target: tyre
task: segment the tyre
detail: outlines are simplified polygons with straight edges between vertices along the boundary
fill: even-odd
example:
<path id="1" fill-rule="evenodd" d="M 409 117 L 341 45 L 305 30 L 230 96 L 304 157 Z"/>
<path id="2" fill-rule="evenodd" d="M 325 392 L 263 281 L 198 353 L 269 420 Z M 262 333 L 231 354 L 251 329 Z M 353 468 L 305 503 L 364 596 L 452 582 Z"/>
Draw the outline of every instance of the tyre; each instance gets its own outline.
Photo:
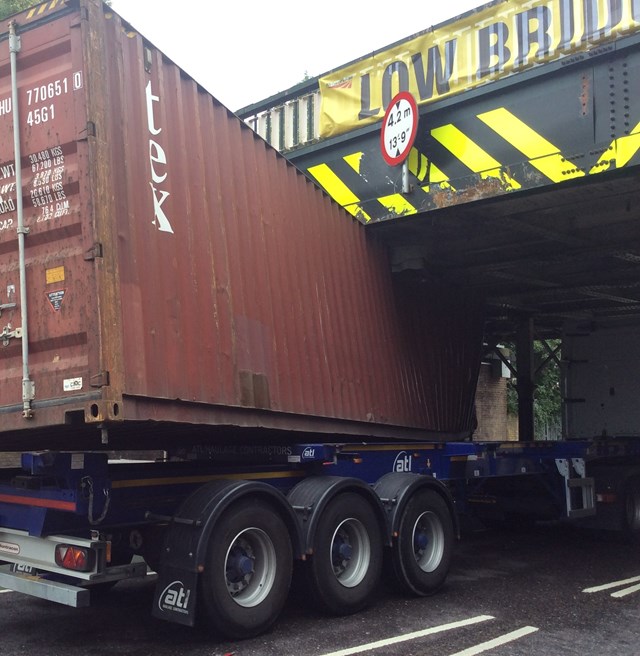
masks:
<path id="1" fill-rule="evenodd" d="M 440 495 L 431 490 L 423 490 L 415 493 L 408 502 L 402 514 L 397 537 L 391 552 L 392 571 L 396 582 L 402 590 L 421 596 L 427 596 L 437 591 L 444 583 L 450 567 L 454 543 L 454 532 L 453 523 L 449 508 Z"/>
<path id="2" fill-rule="evenodd" d="M 640 544 L 640 479 L 631 479 L 627 484 L 625 488 L 624 505 L 624 523 L 625 531 L 629 539 L 635 543 Z"/>
<path id="3" fill-rule="evenodd" d="M 200 606 L 201 618 L 214 633 L 233 639 L 249 638 L 266 631 L 277 619 L 286 601 L 291 581 L 292 567 L 292 546 L 286 525 L 272 506 L 260 500 L 246 499 L 235 504 L 225 511 L 214 527 L 209 544 L 205 570 L 200 577 Z"/>
<path id="4" fill-rule="evenodd" d="M 313 546 L 313 555 L 307 564 L 307 581 L 315 603 L 322 611 L 337 615 L 345 615 L 357 612 L 371 603 L 380 580 L 382 568 L 382 536 L 374 509 L 366 499 L 355 493 L 343 493 L 335 497 L 323 511 L 318 523 Z"/>

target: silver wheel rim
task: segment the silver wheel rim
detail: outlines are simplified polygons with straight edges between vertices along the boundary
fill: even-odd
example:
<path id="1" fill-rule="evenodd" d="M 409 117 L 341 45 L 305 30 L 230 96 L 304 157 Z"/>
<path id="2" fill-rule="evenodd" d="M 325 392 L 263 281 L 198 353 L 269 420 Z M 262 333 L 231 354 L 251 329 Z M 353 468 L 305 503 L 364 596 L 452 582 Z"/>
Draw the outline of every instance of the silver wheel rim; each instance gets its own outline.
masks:
<path id="1" fill-rule="evenodd" d="M 369 568 L 371 557 L 371 548 L 369 536 L 363 524 L 357 519 L 349 518 L 340 523 L 333 534 L 330 549 L 330 554 L 334 575 L 341 585 L 348 588 L 352 588 L 360 584 L 365 577 Z"/>
<path id="2" fill-rule="evenodd" d="M 235 602 L 242 607 L 255 607 L 264 601 L 269 594 L 274 584 L 277 560 L 275 548 L 271 539 L 263 530 L 256 528 L 247 528 L 240 532 L 232 541 L 227 552 L 224 565 L 224 573 L 228 592 Z"/>
<path id="3" fill-rule="evenodd" d="M 444 552 L 444 531 L 441 523 L 437 515 L 430 510 L 421 514 L 417 519 L 414 525 L 412 533 L 412 541 L 413 551 L 416 562 L 421 570 L 428 573 L 436 570 L 442 560 Z"/>

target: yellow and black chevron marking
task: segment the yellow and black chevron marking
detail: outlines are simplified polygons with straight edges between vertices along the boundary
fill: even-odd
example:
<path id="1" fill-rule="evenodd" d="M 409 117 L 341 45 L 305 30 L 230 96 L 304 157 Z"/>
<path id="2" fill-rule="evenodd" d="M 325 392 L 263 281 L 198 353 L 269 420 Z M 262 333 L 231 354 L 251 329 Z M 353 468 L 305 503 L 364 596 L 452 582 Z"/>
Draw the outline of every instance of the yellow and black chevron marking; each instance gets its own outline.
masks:
<path id="1" fill-rule="evenodd" d="M 360 199 L 356 195 L 328 164 L 323 163 L 309 168 L 308 171 L 336 202 L 343 206 L 350 214 L 366 223 L 370 221 L 371 217 L 364 211 L 360 203 Z M 359 164 L 362 154 L 358 152 L 343 158 L 346 163 L 359 175 Z"/>
<path id="2" fill-rule="evenodd" d="M 582 171 L 572 169 L 560 152 L 561 150 L 505 108 L 500 108 L 479 115 L 477 117 L 529 159 L 529 163 L 555 183 L 572 178 L 585 176 Z"/>
<path id="3" fill-rule="evenodd" d="M 455 126 L 450 124 L 436 128 L 431 131 L 431 136 L 448 150 L 459 160 L 474 173 L 479 174 L 482 179 L 495 178 L 505 183 L 507 190 L 521 189 L 521 185 L 504 170 L 502 164 L 495 159 L 467 135 Z"/>
<path id="4" fill-rule="evenodd" d="M 372 218 L 366 210 L 366 206 L 379 205 L 376 215 L 382 212 L 386 215 L 391 214 L 396 216 L 414 214 L 419 211 L 402 193 L 394 193 L 378 197 L 372 200 L 370 194 L 371 187 L 363 173 L 360 166 L 364 153 L 356 152 L 330 164 L 324 163 L 310 167 L 306 170 L 325 190 L 337 202 L 351 214 L 365 223 L 370 222 Z M 414 147 L 410 153 L 408 164 L 410 172 L 422 183 L 428 176 L 430 184 L 438 184 L 453 189 L 448 183 L 448 177 Z M 369 195 L 367 199 L 362 199 L 356 192 L 356 186 Z M 421 188 L 428 194 L 429 184 Z"/>
<path id="5" fill-rule="evenodd" d="M 629 135 L 614 140 L 607 150 L 603 154 L 598 161 L 590 171 L 590 174 L 595 174 L 610 170 L 622 168 L 628 165 L 631 160 L 640 150 L 640 121 Z"/>
<path id="6" fill-rule="evenodd" d="M 43 3 L 34 7 L 30 9 L 26 16 L 27 20 L 39 17 L 48 12 L 64 6 L 64 0 L 51 0 L 51 1 Z"/>
<path id="7" fill-rule="evenodd" d="M 331 196 L 354 216 L 367 223 L 374 219 L 411 215 L 435 207 L 432 198 L 434 193 L 446 192 L 446 201 L 454 205 L 467 189 L 466 184 L 473 184 L 473 179 L 487 184 L 474 197 L 488 197 L 550 183 L 557 183 L 623 168 L 640 152 L 640 123 L 627 135 L 616 138 L 601 153 L 600 158 L 585 168 L 576 166 L 558 145 L 505 107 L 500 107 L 474 116 L 485 129 L 485 136 L 478 133 L 471 136 L 459 125 L 447 124 L 433 128 L 430 133 L 431 140 L 437 147 L 428 156 L 414 148 L 409 152 L 408 169 L 420 185 L 406 196 L 389 184 L 392 173 L 378 161 L 375 176 L 370 169 L 364 170 L 365 152 L 356 152 L 345 156 L 338 160 L 312 166 L 307 171 Z M 497 155 L 487 151 L 496 135 L 521 156 L 521 160 L 511 167 L 500 161 Z M 391 187 L 394 192 L 379 196 L 382 189 Z M 537 172 L 537 176 L 527 174 L 526 169 Z M 456 181 L 465 183 L 458 190 Z M 484 146 L 479 143 L 478 138 L 484 138 Z"/>

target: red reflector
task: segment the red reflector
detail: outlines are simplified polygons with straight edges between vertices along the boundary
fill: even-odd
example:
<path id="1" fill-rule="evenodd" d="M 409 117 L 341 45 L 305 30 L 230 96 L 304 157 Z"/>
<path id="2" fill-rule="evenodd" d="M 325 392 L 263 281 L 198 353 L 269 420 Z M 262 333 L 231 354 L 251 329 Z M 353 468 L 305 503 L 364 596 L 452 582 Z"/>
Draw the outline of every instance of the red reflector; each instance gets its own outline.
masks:
<path id="1" fill-rule="evenodd" d="M 616 494 L 612 492 L 607 492 L 609 493 L 597 494 L 596 499 L 598 503 L 616 503 L 617 499 Z"/>
<path id="2" fill-rule="evenodd" d="M 90 571 L 93 566 L 92 552 L 89 549 L 70 545 L 56 545 L 55 557 L 56 564 L 63 568 L 75 571 Z"/>

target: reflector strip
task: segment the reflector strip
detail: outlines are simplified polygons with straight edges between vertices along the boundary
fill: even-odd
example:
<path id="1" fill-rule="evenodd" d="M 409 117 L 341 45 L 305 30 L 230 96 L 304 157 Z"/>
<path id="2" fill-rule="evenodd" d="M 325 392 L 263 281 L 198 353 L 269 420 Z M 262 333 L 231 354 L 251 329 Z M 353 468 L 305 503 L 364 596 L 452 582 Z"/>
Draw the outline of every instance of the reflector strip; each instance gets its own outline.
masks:
<path id="1" fill-rule="evenodd" d="M 420 451 L 443 450 L 446 445 L 445 443 L 421 444 L 419 450 L 416 443 L 405 443 L 399 442 L 396 444 L 346 444 L 342 446 L 341 452 L 360 452 L 371 451 L 375 452 L 380 451 Z"/>
<path id="2" fill-rule="evenodd" d="M 0 503 L 6 503 L 36 507 L 47 508 L 71 512 L 75 512 L 77 509 L 77 504 L 74 502 L 69 502 L 54 500 L 35 498 L 24 497 L 20 496 L 0 494 Z"/>
<path id="3" fill-rule="evenodd" d="M 272 479 L 295 478 L 302 478 L 306 476 L 305 472 L 299 471 L 291 471 L 289 472 L 260 472 L 228 474 L 223 474 L 199 476 L 170 477 L 160 478 L 136 479 L 117 481 L 112 482 L 112 489 L 117 489 L 147 487 L 162 485 L 172 485 L 195 484 L 205 483 L 216 480 L 255 480 Z"/>
<path id="4" fill-rule="evenodd" d="M 574 165 L 563 157 L 558 148 L 505 108 L 500 108 L 478 115 L 479 119 L 527 157 L 532 165 L 554 182 L 560 182 L 564 180 L 585 176 L 584 172 L 576 169 Z"/>
<path id="5" fill-rule="evenodd" d="M 344 207 L 348 212 L 354 216 L 363 218 L 367 223 L 371 220 L 370 216 L 366 214 L 358 204 L 360 200 L 332 170 L 328 165 L 323 163 L 309 168 L 307 170 L 336 202 Z M 351 162 L 347 162 L 352 166 Z"/>
<path id="6" fill-rule="evenodd" d="M 504 171 L 501 164 L 457 127 L 451 124 L 432 129 L 431 135 L 438 141 L 466 166 L 474 172 L 480 174 L 483 179 L 490 178 L 498 179 L 512 189 L 520 189 L 521 185 Z"/>

